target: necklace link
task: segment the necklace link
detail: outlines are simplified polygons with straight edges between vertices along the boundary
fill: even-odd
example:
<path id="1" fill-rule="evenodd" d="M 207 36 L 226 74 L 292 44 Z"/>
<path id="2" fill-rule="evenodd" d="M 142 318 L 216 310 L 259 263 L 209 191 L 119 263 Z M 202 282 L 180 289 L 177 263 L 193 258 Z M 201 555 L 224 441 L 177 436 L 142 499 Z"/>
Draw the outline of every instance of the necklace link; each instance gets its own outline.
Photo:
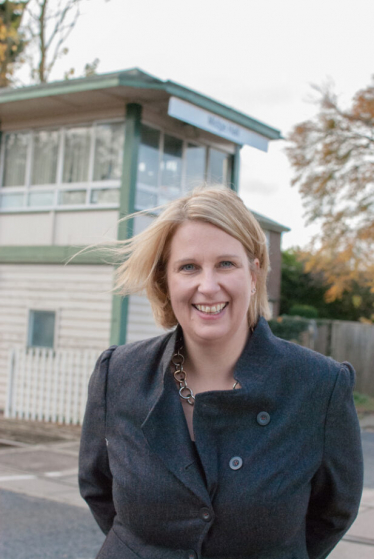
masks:
<path id="1" fill-rule="evenodd" d="M 174 378 L 179 385 L 179 396 L 193 406 L 195 402 L 195 397 L 192 389 L 188 386 L 187 381 L 187 374 L 183 367 L 184 361 L 184 355 L 180 352 L 184 349 L 182 345 L 172 357 L 172 363 L 175 367 L 175 371 L 173 373 Z M 235 381 L 233 385 L 233 390 L 235 390 L 238 384 L 238 381 Z"/>
<path id="2" fill-rule="evenodd" d="M 187 401 L 190 405 L 194 405 L 195 397 L 191 388 L 187 384 L 187 377 L 186 373 L 183 368 L 184 361 L 184 357 L 181 352 L 183 348 L 182 346 L 173 356 L 172 361 L 175 367 L 173 375 L 175 379 L 179 384 L 179 394 L 182 399 Z"/>

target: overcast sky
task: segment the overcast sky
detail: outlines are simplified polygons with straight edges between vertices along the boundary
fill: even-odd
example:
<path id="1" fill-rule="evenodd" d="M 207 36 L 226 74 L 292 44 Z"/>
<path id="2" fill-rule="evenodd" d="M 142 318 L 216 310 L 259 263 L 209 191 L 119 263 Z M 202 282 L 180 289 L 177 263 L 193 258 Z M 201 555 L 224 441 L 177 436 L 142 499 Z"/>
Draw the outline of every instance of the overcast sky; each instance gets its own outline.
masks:
<path id="1" fill-rule="evenodd" d="M 100 58 L 98 72 L 102 73 L 137 67 L 162 79 L 170 79 L 218 100 L 279 129 L 285 137 L 294 125 L 313 115 L 317 108 L 306 100 L 312 95 L 311 84 L 321 84 L 332 78 L 343 104 L 347 105 L 356 91 L 369 84 L 374 70 L 374 0 L 185 0 L 87 0 L 82 9 L 82 15 L 69 41 L 70 53 L 59 62 L 53 77 L 60 80 L 64 70 L 74 66 L 79 76 L 86 62 Z M 271 142 L 269 152 L 264 153 L 246 146 L 241 151 L 241 195 L 249 207 L 291 228 L 291 232 L 283 235 L 283 247 L 306 245 L 314 227 L 305 228 L 301 200 L 296 189 L 290 186 L 292 172 L 284 151 L 285 141 Z"/>

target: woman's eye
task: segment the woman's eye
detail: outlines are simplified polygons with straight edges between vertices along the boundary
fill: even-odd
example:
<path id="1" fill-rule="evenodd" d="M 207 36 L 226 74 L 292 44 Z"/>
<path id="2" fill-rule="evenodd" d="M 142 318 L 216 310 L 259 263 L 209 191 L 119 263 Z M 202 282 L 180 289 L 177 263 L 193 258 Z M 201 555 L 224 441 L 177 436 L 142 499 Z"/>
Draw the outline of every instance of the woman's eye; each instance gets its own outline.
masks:
<path id="1" fill-rule="evenodd" d="M 182 266 L 181 265 L 181 270 L 186 271 L 191 271 L 195 270 L 195 265 L 193 264 L 186 264 Z"/>
<path id="2" fill-rule="evenodd" d="M 233 266 L 233 263 L 230 261 L 222 261 L 221 263 L 220 261 L 220 266 L 224 268 L 229 268 Z"/>

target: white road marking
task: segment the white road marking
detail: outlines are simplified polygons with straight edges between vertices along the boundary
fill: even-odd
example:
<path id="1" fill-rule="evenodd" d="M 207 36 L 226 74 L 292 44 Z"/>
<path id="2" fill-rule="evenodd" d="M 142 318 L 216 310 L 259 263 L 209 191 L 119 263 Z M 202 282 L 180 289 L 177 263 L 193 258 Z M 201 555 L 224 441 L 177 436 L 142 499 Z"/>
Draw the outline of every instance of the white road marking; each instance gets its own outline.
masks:
<path id="1" fill-rule="evenodd" d="M 73 469 L 69 469 L 62 471 L 58 471 L 46 472 L 44 475 L 47 477 L 61 477 L 66 476 L 77 475 L 78 473 L 78 469 L 76 468 L 71 468 Z"/>

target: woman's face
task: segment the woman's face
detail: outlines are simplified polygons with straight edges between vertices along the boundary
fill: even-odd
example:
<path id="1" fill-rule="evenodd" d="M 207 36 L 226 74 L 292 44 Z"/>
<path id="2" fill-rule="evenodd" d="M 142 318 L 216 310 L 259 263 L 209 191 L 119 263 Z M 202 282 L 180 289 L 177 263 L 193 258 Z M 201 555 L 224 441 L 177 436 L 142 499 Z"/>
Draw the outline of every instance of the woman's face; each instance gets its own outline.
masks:
<path id="1" fill-rule="evenodd" d="M 226 343 L 238 335 L 246 338 L 248 330 L 247 314 L 252 290 L 256 281 L 250 270 L 248 258 L 241 242 L 214 225 L 197 221 L 185 221 L 176 231 L 171 241 L 169 258 L 167 266 L 167 280 L 169 295 L 174 313 L 183 330 L 184 336 L 195 343 Z M 258 260 L 254 262 L 258 267 Z"/>

